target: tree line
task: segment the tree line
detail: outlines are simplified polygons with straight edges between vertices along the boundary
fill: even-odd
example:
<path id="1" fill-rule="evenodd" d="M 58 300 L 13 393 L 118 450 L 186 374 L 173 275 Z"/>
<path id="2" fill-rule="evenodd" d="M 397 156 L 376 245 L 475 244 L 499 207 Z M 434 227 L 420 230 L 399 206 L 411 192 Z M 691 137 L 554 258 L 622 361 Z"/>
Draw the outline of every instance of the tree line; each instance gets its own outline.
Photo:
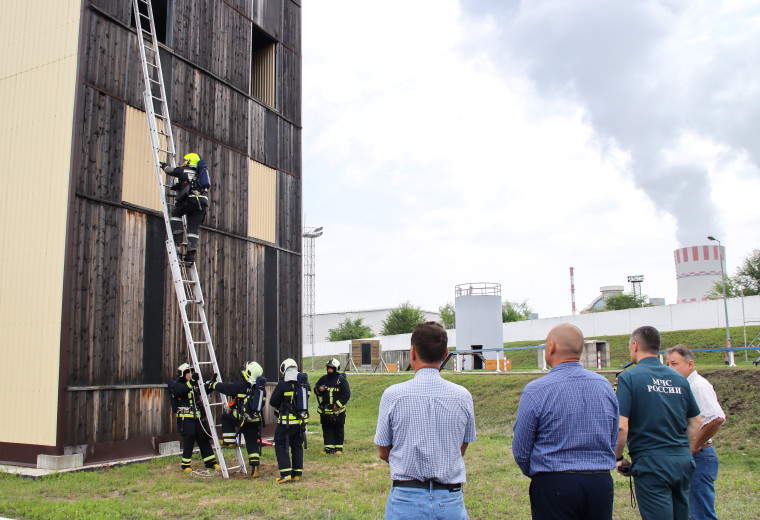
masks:
<path id="1" fill-rule="evenodd" d="M 377 335 L 370 326 L 364 324 L 363 318 L 347 318 L 336 327 L 329 329 L 328 335 L 325 339 L 329 341 L 338 341 L 367 338 L 378 336 L 386 336 L 411 333 L 416 325 L 428 319 L 420 307 L 413 305 L 408 301 L 389 311 L 386 319 L 382 321 L 382 328 Z M 533 311 L 528 304 L 526 299 L 522 301 L 505 301 L 502 307 L 502 322 L 509 322 L 527 320 Z M 438 308 L 441 316 L 440 323 L 447 329 L 454 329 L 456 321 L 454 305 L 448 302 Z"/>

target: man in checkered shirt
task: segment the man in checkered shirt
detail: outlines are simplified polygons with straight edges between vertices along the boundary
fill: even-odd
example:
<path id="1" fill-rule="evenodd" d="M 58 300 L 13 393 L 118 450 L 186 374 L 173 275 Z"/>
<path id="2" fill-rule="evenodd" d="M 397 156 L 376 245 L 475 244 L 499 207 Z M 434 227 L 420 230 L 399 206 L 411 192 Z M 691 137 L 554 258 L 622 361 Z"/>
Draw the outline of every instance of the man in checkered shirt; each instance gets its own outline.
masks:
<path id="1" fill-rule="evenodd" d="M 441 363 L 446 359 L 448 352 L 446 331 L 437 322 L 427 322 L 416 325 L 411 338 L 410 365 L 415 371 L 414 379 L 388 387 L 381 398 L 375 440 L 381 458 L 390 464 L 392 487 L 387 500 L 385 519 L 430 518 L 452 520 L 469 519 L 463 500 L 462 487 L 467 478 L 463 456 L 469 443 L 476 440 L 473 400 L 469 390 L 443 379 L 439 372 Z"/>
<path id="2" fill-rule="evenodd" d="M 547 363 L 553 369 L 546 375 L 527 384 L 522 393 L 515 422 L 512 446 L 514 458 L 524 475 L 531 478 L 529 490 L 532 518 L 538 520 L 612 520 L 614 488 L 610 471 L 615 468 L 615 452 L 618 437 L 619 413 L 618 403 L 610 382 L 602 376 L 585 369 L 579 361 L 584 347 L 584 339 L 580 329 L 570 324 L 560 324 L 551 329 L 546 340 L 544 356 Z"/>

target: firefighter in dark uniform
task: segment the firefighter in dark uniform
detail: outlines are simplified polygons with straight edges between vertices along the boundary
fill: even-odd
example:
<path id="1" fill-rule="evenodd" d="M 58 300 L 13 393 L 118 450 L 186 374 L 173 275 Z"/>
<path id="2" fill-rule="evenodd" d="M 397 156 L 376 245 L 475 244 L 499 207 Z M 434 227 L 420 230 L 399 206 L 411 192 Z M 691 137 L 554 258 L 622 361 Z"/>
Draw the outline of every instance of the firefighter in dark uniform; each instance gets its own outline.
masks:
<path id="1" fill-rule="evenodd" d="M 216 382 L 214 376 L 208 384 L 209 391 L 215 390 L 233 398 L 230 404 L 221 417 L 222 431 L 222 447 L 234 447 L 236 443 L 236 426 L 244 436 L 248 453 L 248 462 L 251 469 L 251 475 L 254 479 L 259 477 L 259 469 L 261 449 L 261 433 L 262 417 L 260 413 L 251 413 L 248 406 L 249 399 L 252 398 L 250 391 L 252 386 L 256 384 L 256 379 L 263 374 L 262 368 L 256 361 L 247 363 L 243 368 L 241 381 L 225 383 Z M 263 399 L 267 399 L 264 394 Z"/>
<path id="2" fill-rule="evenodd" d="M 300 416 L 297 412 L 295 405 L 298 374 L 297 362 L 289 358 L 281 363 L 280 368 L 281 377 L 270 398 L 270 406 L 278 420 L 274 438 L 275 449 L 280 475 L 275 481 L 279 484 L 294 481 L 299 481 L 303 472 L 303 444 L 305 440 L 305 424 L 308 418 Z"/>
<path id="3" fill-rule="evenodd" d="M 333 358 L 326 363 L 327 373 L 317 381 L 314 392 L 318 402 L 317 410 L 320 416 L 324 440 L 324 450 L 320 452 L 324 455 L 330 454 L 342 455 L 343 451 L 345 419 L 346 421 L 345 407 L 350 397 L 350 388 L 345 375 L 339 373 L 340 363 L 338 359 Z"/>
<path id="4" fill-rule="evenodd" d="M 187 473 L 191 473 L 191 461 L 194 445 L 197 441 L 204 464 L 206 468 L 216 470 L 220 469 L 210 443 L 210 430 L 201 404 L 198 383 L 199 377 L 188 363 L 184 363 L 178 367 L 178 377 L 171 389 L 172 396 L 177 405 L 177 413 L 178 429 L 183 438 L 183 454 L 181 468 Z"/>
<path id="5" fill-rule="evenodd" d="M 173 168 L 164 163 L 160 164 L 168 176 L 177 177 L 177 182 L 170 188 L 177 192 L 170 219 L 174 242 L 178 249 L 182 245 L 183 231 L 182 217 L 186 215 L 187 227 L 187 246 L 184 261 L 191 263 L 195 261 L 196 252 L 198 248 L 199 236 L 199 227 L 205 218 L 206 210 L 209 205 L 208 192 L 201 188 L 197 178 L 198 172 L 199 155 L 195 153 L 189 153 L 183 157 L 185 161 L 179 166 Z"/>

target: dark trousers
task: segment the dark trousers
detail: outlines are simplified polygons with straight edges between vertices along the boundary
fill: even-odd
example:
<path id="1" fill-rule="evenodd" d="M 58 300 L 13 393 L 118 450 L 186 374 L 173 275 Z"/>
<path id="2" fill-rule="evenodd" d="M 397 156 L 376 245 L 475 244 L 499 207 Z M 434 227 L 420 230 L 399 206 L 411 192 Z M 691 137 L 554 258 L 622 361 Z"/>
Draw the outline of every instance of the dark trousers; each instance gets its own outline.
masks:
<path id="1" fill-rule="evenodd" d="M 322 414 L 320 417 L 323 433 L 325 452 L 333 452 L 339 450 L 343 451 L 344 435 L 344 431 L 346 416 L 344 412 L 339 414 Z"/>
<path id="2" fill-rule="evenodd" d="M 205 432 L 209 431 L 208 426 L 205 422 L 202 426 L 200 420 L 187 418 L 183 419 L 178 419 L 178 428 L 183 439 L 183 448 L 182 469 L 190 468 L 194 444 L 197 442 L 204 464 L 208 468 L 213 468 L 216 463 L 216 458 L 210 443 L 210 436 Z"/>
<path id="3" fill-rule="evenodd" d="M 244 436 L 248 455 L 248 461 L 250 466 L 259 466 L 261 450 L 261 446 L 259 442 L 261 425 L 260 421 L 250 422 L 245 421 L 238 432 Z M 222 414 L 221 424 L 222 424 L 223 439 L 228 442 L 236 442 L 237 433 L 234 429 L 239 422 L 232 413 Z"/>
<path id="4" fill-rule="evenodd" d="M 631 467 L 631 475 L 634 479 L 634 484 L 639 510 L 643 520 L 687 520 L 689 516 L 689 501 L 690 485 L 695 465 L 691 455 L 684 455 L 672 456 L 657 454 L 649 456 L 640 456 L 635 458 Z"/>
<path id="5" fill-rule="evenodd" d="M 532 478 L 529 491 L 532 516 L 534 520 L 612 520 L 614 491 L 612 478 L 609 471 L 599 473 L 539 473 Z"/>
<path id="6" fill-rule="evenodd" d="M 274 436 L 275 449 L 279 470 L 282 477 L 289 475 L 296 476 L 300 476 L 303 471 L 303 434 L 301 425 L 295 425 L 289 426 L 278 424 Z"/>
<path id="7" fill-rule="evenodd" d="M 199 227 L 205 218 L 206 211 L 206 207 L 202 200 L 198 199 L 191 195 L 176 204 L 171 213 L 171 227 L 175 244 L 181 243 L 183 231 L 182 216 L 186 216 L 187 232 L 187 252 L 196 251 L 198 247 L 199 237 Z"/>

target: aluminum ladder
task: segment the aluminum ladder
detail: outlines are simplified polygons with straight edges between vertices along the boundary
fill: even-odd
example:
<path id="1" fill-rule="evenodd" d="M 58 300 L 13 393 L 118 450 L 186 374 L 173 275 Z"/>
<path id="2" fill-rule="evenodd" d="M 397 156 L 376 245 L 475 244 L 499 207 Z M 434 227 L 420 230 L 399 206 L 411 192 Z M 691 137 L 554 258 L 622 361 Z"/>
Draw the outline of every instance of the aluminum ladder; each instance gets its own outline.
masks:
<path id="1" fill-rule="evenodd" d="M 229 471 L 236 469 L 245 474 L 247 470 L 241 448 L 238 443 L 235 449 L 239 464 L 228 468 L 220 445 L 212 408 L 220 408 L 219 415 L 228 402 L 217 392 L 218 401 L 211 403 L 205 389 L 201 368 L 210 366 L 213 373 L 218 375 L 218 382 L 222 381 L 206 318 L 204 297 L 195 263 L 180 262 L 172 236 L 170 216 L 170 206 L 167 202 L 169 185 L 165 183 L 160 164 L 162 158 L 173 168 L 176 164 L 176 155 L 159 53 L 151 0 L 133 0 L 133 8 L 139 44 L 140 56 L 145 89 L 143 97 L 148 124 L 156 177 L 158 184 L 167 235 L 166 245 L 176 294 L 192 364 L 199 377 L 199 391 L 212 438 L 214 450 L 224 478 L 229 478 Z M 201 348 L 201 357 L 196 350 L 196 346 Z"/>

